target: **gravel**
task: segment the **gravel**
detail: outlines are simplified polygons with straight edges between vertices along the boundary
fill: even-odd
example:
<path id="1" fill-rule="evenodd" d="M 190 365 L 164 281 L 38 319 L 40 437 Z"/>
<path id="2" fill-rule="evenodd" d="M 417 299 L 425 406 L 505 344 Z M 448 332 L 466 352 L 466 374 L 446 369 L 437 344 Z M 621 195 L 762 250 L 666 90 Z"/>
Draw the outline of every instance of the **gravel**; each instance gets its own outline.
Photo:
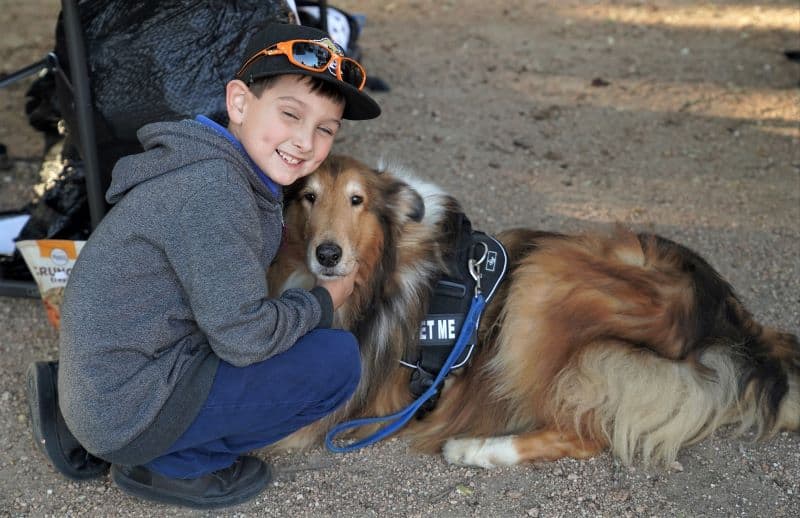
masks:
<path id="1" fill-rule="evenodd" d="M 439 183 L 463 201 L 475 226 L 490 232 L 517 225 L 564 231 L 603 229 L 616 220 L 637 229 L 654 230 L 700 251 L 733 285 L 762 322 L 800 333 L 800 109 L 797 104 L 799 67 L 783 58 L 782 51 L 797 45 L 798 18 L 793 0 L 754 5 L 738 2 L 536 1 L 423 0 L 400 2 L 345 0 L 335 5 L 368 15 L 362 42 L 367 69 L 393 86 L 389 94 L 375 94 L 385 113 L 376 121 L 347 124 L 334 149 L 374 164 L 381 158 L 404 165 Z M 754 442 L 749 434 L 735 439 L 725 433 L 683 450 L 669 470 L 656 471 L 623 466 L 606 454 L 584 461 L 570 460 L 487 470 L 448 466 L 440 457 L 415 454 L 398 438 L 345 456 L 318 450 L 263 455 L 277 468 L 275 483 L 255 501 L 230 509 L 201 514 L 140 501 L 124 495 L 106 478 L 84 483 L 69 482 L 55 473 L 32 445 L 24 388 L 24 372 L 28 362 L 57 356 L 57 338 L 38 300 L 0 297 L 0 510 L 0 516 L 511 516 L 515 517 L 616 516 L 800 516 L 800 441 L 797 434 L 781 433 L 766 442 Z M 25 82 L 0 91 L 0 141 L 8 145 L 11 169 L 0 171 L 0 210 L 22 206 L 36 182 L 42 139 L 24 120 Z M 0 11 L 0 51 L 6 72 L 31 63 L 50 49 L 58 6 L 47 0 L 11 3 Z"/>

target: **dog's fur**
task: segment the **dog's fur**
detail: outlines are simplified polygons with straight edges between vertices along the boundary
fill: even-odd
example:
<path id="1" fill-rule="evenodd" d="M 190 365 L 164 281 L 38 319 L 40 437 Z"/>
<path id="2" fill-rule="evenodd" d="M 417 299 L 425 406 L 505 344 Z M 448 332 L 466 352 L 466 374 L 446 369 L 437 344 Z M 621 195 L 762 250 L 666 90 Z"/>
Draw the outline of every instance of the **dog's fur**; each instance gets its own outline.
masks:
<path id="1" fill-rule="evenodd" d="M 507 278 L 484 312 L 479 330 L 479 347 L 468 366 L 450 375 L 435 410 L 420 420 L 412 420 L 403 431 L 417 448 L 430 453 L 443 451 L 447 461 L 488 467 L 564 457 L 585 458 L 608 448 L 625 463 L 670 464 L 682 446 L 699 441 L 723 425 L 738 424 L 738 431 L 754 428 L 759 437 L 800 428 L 800 348 L 796 336 L 760 326 L 738 300 L 730 285 L 701 257 L 685 247 L 656 235 L 637 235 L 620 229 L 608 236 L 592 235 L 571 236 L 516 228 L 497 235 L 507 248 L 510 263 Z M 290 286 L 313 286 L 315 277 L 346 275 L 358 264 L 355 292 L 335 314 L 335 326 L 353 331 L 360 342 L 363 376 L 355 395 L 343 409 L 285 439 L 283 447 L 316 445 L 333 423 L 354 417 L 388 415 L 410 403 L 409 370 L 398 362 L 402 358 L 416 358 L 420 323 L 426 311 L 429 286 L 442 272 L 455 245 L 454 216 L 462 210 L 457 201 L 433 185 L 406 174 L 376 171 L 348 157 L 330 157 L 318 171 L 291 187 L 284 200 L 287 241 L 268 275 L 275 292 Z M 321 266 L 315 252 L 322 244 L 335 244 L 342 248 L 341 259 L 333 266 Z"/>

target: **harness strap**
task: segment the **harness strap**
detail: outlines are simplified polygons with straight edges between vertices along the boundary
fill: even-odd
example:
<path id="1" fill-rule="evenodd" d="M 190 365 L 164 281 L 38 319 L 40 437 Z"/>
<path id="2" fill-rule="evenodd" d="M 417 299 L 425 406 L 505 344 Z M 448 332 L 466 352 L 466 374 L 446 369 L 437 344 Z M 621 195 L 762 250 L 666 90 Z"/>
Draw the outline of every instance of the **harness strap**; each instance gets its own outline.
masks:
<path id="1" fill-rule="evenodd" d="M 430 399 L 438 394 L 440 386 L 469 341 L 478 326 L 486 301 L 481 293 L 477 292 L 474 297 L 468 314 L 460 331 L 458 339 L 450 354 L 434 380 L 421 396 L 404 409 L 389 416 L 364 418 L 342 423 L 334 427 L 326 434 L 325 443 L 327 448 L 333 452 L 340 453 L 352 451 L 375 443 L 394 433 L 405 425 L 416 413 L 418 409 Z M 346 431 L 368 425 L 389 421 L 387 425 L 367 437 L 347 445 L 338 446 L 333 442 L 336 436 Z"/>
<path id="2" fill-rule="evenodd" d="M 409 381 L 409 389 L 414 397 L 419 397 L 432 385 L 435 378 L 442 370 L 445 361 L 452 351 L 466 314 L 469 310 L 474 292 L 478 290 L 484 293 L 486 304 L 491 300 L 506 273 L 508 260 L 506 250 L 497 239 L 482 232 L 473 230 L 466 217 L 462 216 L 460 223 L 459 241 L 454 259 L 459 262 L 450 264 L 451 275 L 442 276 L 433 286 L 428 311 L 421 324 L 416 362 L 401 361 L 402 365 L 412 369 Z M 477 329 L 473 329 L 467 343 L 448 372 L 461 368 L 468 363 L 477 345 Z M 420 406 L 417 417 L 422 418 L 436 407 L 438 393 Z"/>

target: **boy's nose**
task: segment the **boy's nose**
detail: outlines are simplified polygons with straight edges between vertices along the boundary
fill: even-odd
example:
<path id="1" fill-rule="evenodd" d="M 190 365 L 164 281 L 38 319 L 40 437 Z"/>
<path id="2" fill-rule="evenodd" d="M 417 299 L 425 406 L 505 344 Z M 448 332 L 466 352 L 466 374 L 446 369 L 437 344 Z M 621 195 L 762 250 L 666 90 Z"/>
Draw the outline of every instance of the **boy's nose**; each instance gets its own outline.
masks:
<path id="1" fill-rule="evenodd" d="M 294 136 L 293 143 L 296 148 L 301 151 L 306 152 L 312 149 L 313 136 L 313 132 L 305 129 L 297 131 Z"/>

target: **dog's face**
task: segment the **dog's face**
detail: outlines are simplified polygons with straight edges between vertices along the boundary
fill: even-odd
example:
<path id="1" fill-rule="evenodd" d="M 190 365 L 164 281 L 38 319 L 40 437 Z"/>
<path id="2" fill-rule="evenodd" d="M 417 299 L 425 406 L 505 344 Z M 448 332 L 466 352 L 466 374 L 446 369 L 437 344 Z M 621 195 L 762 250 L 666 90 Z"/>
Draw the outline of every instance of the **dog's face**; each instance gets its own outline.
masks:
<path id="1" fill-rule="evenodd" d="M 424 213 L 424 205 L 421 196 L 406 184 L 390 175 L 378 172 L 351 158 L 331 155 L 317 171 L 294 185 L 287 192 L 286 207 L 286 219 L 289 235 L 302 236 L 308 269 L 318 278 L 327 279 L 348 275 L 359 265 L 359 276 L 370 276 L 383 257 L 385 250 L 391 250 L 386 241 L 396 239 L 396 234 L 409 221 L 420 221 Z"/>

